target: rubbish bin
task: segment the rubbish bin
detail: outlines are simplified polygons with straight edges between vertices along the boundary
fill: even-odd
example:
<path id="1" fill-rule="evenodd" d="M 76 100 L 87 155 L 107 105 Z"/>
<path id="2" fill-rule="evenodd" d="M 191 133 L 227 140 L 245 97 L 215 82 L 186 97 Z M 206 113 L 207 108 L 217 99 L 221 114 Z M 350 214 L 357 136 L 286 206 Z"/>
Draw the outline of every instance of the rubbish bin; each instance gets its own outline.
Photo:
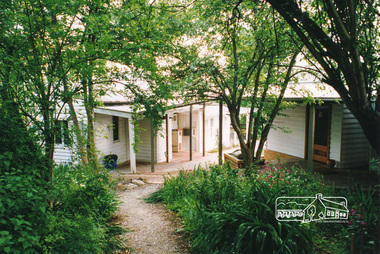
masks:
<path id="1" fill-rule="evenodd" d="M 114 154 L 111 154 L 104 157 L 104 162 L 105 168 L 110 169 L 116 169 L 117 167 L 117 162 L 118 156 Z"/>

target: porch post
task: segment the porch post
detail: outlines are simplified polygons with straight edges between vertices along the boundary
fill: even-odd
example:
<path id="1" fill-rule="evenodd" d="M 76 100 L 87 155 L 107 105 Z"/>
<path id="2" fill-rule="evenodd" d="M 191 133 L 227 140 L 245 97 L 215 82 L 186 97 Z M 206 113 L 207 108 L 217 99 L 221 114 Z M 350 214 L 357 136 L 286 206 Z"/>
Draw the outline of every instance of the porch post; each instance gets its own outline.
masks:
<path id="1" fill-rule="evenodd" d="M 152 120 L 149 122 L 151 123 L 150 126 L 151 145 L 151 172 L 154 172 L 155 170 L 155 144 L 154 129 Z"/>
<path id="2" fill-rule="evenodd" d="M 315 106 L 316 105 L 312 104 L 309 109 L 309 113 L 308 130 L 308 150 L 307 159 L 308 163 L 307 167 L 309 172 L 313 171 L 313 164 L 314 144 L 314 140 L 315 130 L 314 132 L 315 126 Z"/>
<path id="3" fill-rule="evenodd" d="M 134 139 L 135 135 L 133 126 L 131 117 L 130 119 L 129 117 L 128 120 L 129 138 L 129 142 L 130 160 L 130 165 L 131 173 L 135 174 L 136 172 L 136 156 L 135 152 L 133 148 Z"/>
<path id="4" fill-rule="evenodd" d="M 204 101 L 203 105 L 202 116 L 202 156 L 205 157 L 205 110 L 206 104 Z"/>
<path id="5" fill-rule="evenodd" d="M 193 108 L 191 104 L 190 106 L 190 111 L 189 113 L 190 117 L 189 122 L 190 120 L 190 135 L 189 140 L 190 138 L 189 142 L 190 150 L 190 161 L 192 161 L 192 110 Z"/>
<path id="6" fill-rule="evenodd" d="M 169 119 L 168 114 L 165 115 L 166 129 L 166 162 L 169 163 L 169 121 L 168 123 Z"/>
<path id="7" fill-rule="evenodd" d="M 223 142 L 222 144 L 223 140 L 223 104 L 221 100 L 219 103 L 219 144 L 218 148 L 219 154 L 219 164 L 220 166 L 223 162 Z"/>

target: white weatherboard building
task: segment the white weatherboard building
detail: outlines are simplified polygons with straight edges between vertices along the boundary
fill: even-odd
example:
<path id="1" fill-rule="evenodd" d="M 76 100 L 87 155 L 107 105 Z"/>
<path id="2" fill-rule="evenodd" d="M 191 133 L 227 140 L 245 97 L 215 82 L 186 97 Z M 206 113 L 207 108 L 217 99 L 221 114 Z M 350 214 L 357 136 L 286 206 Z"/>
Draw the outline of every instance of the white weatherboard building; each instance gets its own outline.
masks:
<path id="1" fill-rule="evenodd" d="M 272 128 L 269 133 L 266 145 L 265 158 L 270 159 L 294 157 L 298 158 L 307 159 L 308 151 L 308 147 L 313 146 L 313 160 L 325 163 L 329 160 L 335 160 L 335 167 L 340 168 L 362 168 L 368 166 L 370 158 L 370 146 L 359 123 L 343 103 L 337 93 L 328 87 L 320 91 L 313 91 L 313 98 L 320 103 L 313 104 L 306 104 L 304 98 L 290 94 L 286 94 L 286 100 L 298 102 L 297 105 L 282 112 L 288 116 L 279 115 L 275 118 L 274 127 L 280 127 L 287 128 L 285 132 L 278 128 Z M 315 137 L 313 138 L 309 137 L 310 133 Z"/>
<path id="2" fill-rule="evenodd" d="M 152 157 L 154 157 L 154 163 L 169 162 L 173 159 L 173 153 L 185 151 L 190 152 L 190 146 L 192 152 L 203 153 L 213 149 L 218 148 L 219 136 L 219 105 L 211 102 L 188 105 L 179 105 L 167 111 L 161 128 L 156 135 L 152 135 L 152 127 L 150 121 L 146 119 L 139 120 L 138 123 L 141 129 L 139 138 L 141 142 L 137 153 L 135 153 L 133 148 L 134 140 L 134 127 L 132 119 L 133 109 L 126 101 L 122 101 L 111 97 L 103 98 L 104 106 L 96 108 L 94 116 L 95 122 L 95 143 L 96 147 L 99 152 L 100 160 L 106 155 L 115 154 L 118 156 L 118 164 L 129 163 L 132 172 L 136 172 L 136 162 L 152 162 Z M 238 144 L 238 139 L 231 127 L 230 120 L 227 107 L 223 107 L 222 116 L 222 138 L 224 147 L 229 147 Z M 63 141 L 56 146 L 54 158 L 57 163 L 61 163 L 68 162 L 74 158 L 74 154 L 75 148 L 67 147 Z M 76 107 L 84 127 L 86 123 L 83 107 L 78 103 Z M 70 125 L 70 118 L 69 114 L 63 114 L 61 118 L 64 125 Z"/>

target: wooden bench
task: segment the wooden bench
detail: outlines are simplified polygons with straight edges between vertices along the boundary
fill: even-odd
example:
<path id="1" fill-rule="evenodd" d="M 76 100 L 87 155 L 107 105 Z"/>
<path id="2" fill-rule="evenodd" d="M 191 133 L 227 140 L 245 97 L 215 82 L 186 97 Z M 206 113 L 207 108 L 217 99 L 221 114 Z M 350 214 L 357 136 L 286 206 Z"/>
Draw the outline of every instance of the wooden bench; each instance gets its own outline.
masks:
<path id="1" fill-rule="evenodd" d="M 232 154 L 224 153 L 224 162 L 229 162 L 227 161 L 231 162 L 232 168 L 244 168 L 244 161 L 241 159 L 239 159 L 233 155 Z"/>

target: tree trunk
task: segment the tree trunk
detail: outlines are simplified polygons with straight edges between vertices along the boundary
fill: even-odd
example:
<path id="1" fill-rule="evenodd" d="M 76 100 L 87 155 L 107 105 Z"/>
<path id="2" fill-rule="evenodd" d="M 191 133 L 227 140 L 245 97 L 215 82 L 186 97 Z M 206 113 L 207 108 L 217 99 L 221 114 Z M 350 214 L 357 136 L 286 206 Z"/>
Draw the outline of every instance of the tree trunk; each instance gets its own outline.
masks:
<path id="1" fill-rule="evenodd" d="M 95 144 L 95 139 L 94 118 L 94 114 L 95 102 L 93 92 L 94 94 L 93 88 L 93 84 L 91 76 L 89 75 L 89 76 L 84 78 L 82 81 L 83 88 L 84 94 L 84 102 L 86 110 L 87 120 L 87 156 L 89 163 L 91 167 L 98 171 L 99 167 Z"/>
<path id="2" fill-rule="evenodd" d="M 67 99 L 67 105 L 68 103 L 71 118 L 73 121 L 74 128 L 74 132 L 76 139 L 76 144 L 78 147 L 79 154 L 83 165 L 87 170 L 88 166 L 88 159 L 85 146 L 85 140 L 82 134 L 77 115 L 74 106 L 73 101 L 71 93 Z M 66 79 L 63 80 L 64 84 L 64 89 L 66 94 L 69 94 L 69 88 L 66 82 Z"/>
<path id="3" fill-rule="evenodd" d="M 94 116 L 93 118 L 94 113 L 94 109 L 92 108 L 86 108 L 87 120 L 88 121 L 87 125 L 87 155 L 92 166 L 94 166 L 96 169 L 98 165 L 96 153 L 95 143 L 94 126 Z"/>
<path id="4" fill-rule="evenodd" d="M 87 169 L 88 167 L 88 159 L 85 146 L 85 141 L 83 136 L 81 130 L 75 109 L 73 103 L 72 99 L 70 98 L 68 102 L 68 106 L 69 104 L 71 118 L 73 119 L 74 131 L 76 139 L 76 144 L 78 147 L 79 155 L 80 155 L 83 166 Z"/>
<path id="5" fill-rule="evenodd" d="M 46 179 L 48 182 L 53 180 L 53 162 L 54 156 L 55 142 L 54 127 L 48 106 L 47 108 L 42 105 L 43 125 L 44 126 L 43 131 L 45 146 L 45 158 L 47 169 L 47 179 Z M 47 103 L 42 103 L 45 104 Z"/>
<path id="6" fill-rule="evenodd" d="M 239 142 L 242 154 L 245 167 L 248 168 L 254 161 L 254 155 L 252 151 L 251 146 L 247 144 L 249 141 L 246 142 L 244 135 L 240 127 L 240 124 L 237 122 L 239 118 L 235 110 L 231 107 L 231 109 L 229 106 L 229 108 L 231 123 L 238 137 Z"/>

